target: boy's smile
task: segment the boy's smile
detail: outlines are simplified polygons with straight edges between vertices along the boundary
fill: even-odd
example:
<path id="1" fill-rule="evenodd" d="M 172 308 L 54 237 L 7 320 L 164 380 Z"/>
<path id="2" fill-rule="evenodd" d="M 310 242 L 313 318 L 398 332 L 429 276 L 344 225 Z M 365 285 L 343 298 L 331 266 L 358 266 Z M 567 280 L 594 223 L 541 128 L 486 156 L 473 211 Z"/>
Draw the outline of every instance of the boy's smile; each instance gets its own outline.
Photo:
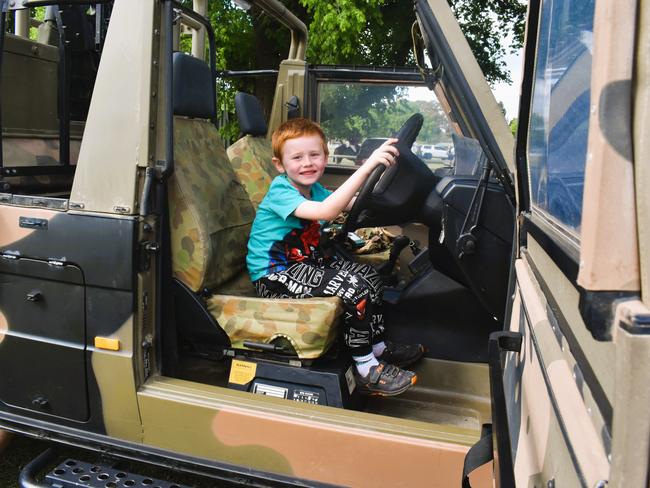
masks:
<path id="1" fill-rule="evenodd" d="M 309 135 L 286 140 L 283 147 L 281 161 L 277 158 L 273 158 L 273 162 L 280 173 L 286 173 L 289 180 L 305 197 L 310 198 L 311 186 L 321 178 L 327 163 L 327 157 L 321 137 L 317 135 Z"/>

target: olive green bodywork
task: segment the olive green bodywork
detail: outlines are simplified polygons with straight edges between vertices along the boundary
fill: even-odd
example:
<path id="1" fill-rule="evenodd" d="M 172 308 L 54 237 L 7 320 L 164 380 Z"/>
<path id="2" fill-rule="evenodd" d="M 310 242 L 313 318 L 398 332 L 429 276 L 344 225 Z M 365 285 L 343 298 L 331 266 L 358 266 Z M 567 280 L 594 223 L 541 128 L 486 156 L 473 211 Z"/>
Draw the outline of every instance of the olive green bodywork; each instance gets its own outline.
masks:
<path id="1" fill-rule="evenodd" d="M 416 366 L 420 382 L 409 398 L 413 405 L 427 404 L 427 413 L 393 414 L 389 403 L 369 413 L 303 404 L 236 391 L 215 384 L 178 377 L 165 369 L 155 326 L 158 312 L 155 257 L 144 245 L 156 240 L 161 224 L 158 214 L 143 212 L 146 171 L 165 159 L 165 135 L 174 128 L 165 127 L 167 58 L 162 54 L 173 40 L 166 38 L 162 3 L 158 0 L 116 0 L 85 128 L 72 132 L 80 141 L 74 179 L 68 195 L 23 196 L 13 192 L 0 193 L 0 371 L 12 371 L 0 377 L 0 427 L 32 436 L 44 431 L 55 440 L 100 446 L 121 455 L 143 453 L 204 472 L 219 468 L 265 479 L 351 486 L 459 486 L 465 454 L 480 437 L 481 425 L 492 420 L 487 365 L 428 359 Z M 520 353 L 506 353 L 504 383 L 516 486 L 596 486 L 647 487 L 648 480 L 650 336 L 635 329 L 640 317 L 648 316 L 648 229 L 650 172 L 632 159 L 649 144 L 647 121 L 642 115 L 648 106 L 647 2 L 624 2 L 615 8 L 599 0 L 597 6 L 592 90 L 600 97 L 614 81 L 627 81 L 631 87 L 624 101 L 635 104 L 633 129 L 629 134 L 636 152 L 628 155 L 615 151 L 604 119 L 594 103 L 589 144 L 592 160 L 586 183 L 579 283 L 586 291 L 616 290 L 637 293 L 615 304 L 612 341 L 597 341 L 590 334 L 579 310 L 580 293 L 540 243 L 522 227 L 525 215 L 518 220 L 519 244 L 513 252 L 512 287 L 506 327 L 524 336 Z M 17 151 L 33 143 L 57 149 L 58 123 L 52 101 L 57 49 L 7 35 L 2 83 L 4 160 L 22 160 Z M 280 66 L 268 134 L 286 118 L 286 103 L 292 96 L 305 97 L 306 29 L 275 0 L 255 2 L 280 19 L 293 31 L 289 57 Z M 517 174 L 507 128 L 474 60 L 464 68 L 510 172 Z M 259 313 L 215 294 L 210 300 L 211 313 L 234 329 L 248 327 Z M 35 118 L 22 88 L 11 79 L 19 62 L 26 62 L 40 85 L 24 88 L 44 94 L 46 115 Z M 428 2 L 460 58 L 470 52 L 445 1 Z M 492 486 L 492 466 L 488 464 L 472 475 L 472 486 Z M 238 185 L 228 196 L 260 193 L 256 186 Z M 337 303 L 327 303 L 328 321 L 332 322 L 341 311 Z M 187 253 L 186 242 L 172 243 L 172 252 Z M 582 382 L 585 363 L 597 383 Z M 243 241 L 229 243 L 231 253 L 242 252 Z M 242 227 L 251 224 L 252 211 L 240 217 Z M 613 15 L 618 19 L 613 29 L 607 22 Z"/>

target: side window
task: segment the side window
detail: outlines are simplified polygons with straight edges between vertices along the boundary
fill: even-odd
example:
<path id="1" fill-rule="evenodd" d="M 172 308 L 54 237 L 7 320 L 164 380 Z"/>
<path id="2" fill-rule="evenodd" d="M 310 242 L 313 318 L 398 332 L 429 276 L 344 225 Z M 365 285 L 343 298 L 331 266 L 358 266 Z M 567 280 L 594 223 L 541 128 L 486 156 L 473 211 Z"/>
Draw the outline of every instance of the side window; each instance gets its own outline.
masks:
<path id="1" fill-rule="evenodd" d="M 2 157 L 0 161 L 0 192 L 27 195 L 39 195 L 67 197 L 71 187 L 98 68 L 111 10 L 110 6 L 64 5 L 10 11 L 7 16 L 7 24 L 3 26 L 4 48 L 1 54 L 2 76 L 0 99 L 2 127 Z"/>
<path id="2" fill-rule="evenodd" d="M 318 86 L 318 108 L 317 119 L 322 126 L 329 140 L 329 166 L 353 169 L 362 164 L 365 159 L 388 138 L 394 136 L 402 124 L 413 114 L 419 112 L 424 116 L 424 124 L 413 149 L 426 163 L 433 170 L 452 166 L 454 159 L 454 146 L 452 140 L 452 130 L 447 117 L 432 91 L 422 86 L 386 84 L 382 83 L 320 82 Z"/>
<path id="3" fill-rule="evenodd" d="M 593 33 L 594 0 L 569 0 L 562 2 L 544 0 L 541 12 L 538 42 L 538 55 L 535 72 L 530 121 L 528 131 L 528 160 L 531 203 L 534 209 L 541 211 L 565 226 L 569 232 L 579 238 L 587 145 L 590 99 L 590 87 Z"/>

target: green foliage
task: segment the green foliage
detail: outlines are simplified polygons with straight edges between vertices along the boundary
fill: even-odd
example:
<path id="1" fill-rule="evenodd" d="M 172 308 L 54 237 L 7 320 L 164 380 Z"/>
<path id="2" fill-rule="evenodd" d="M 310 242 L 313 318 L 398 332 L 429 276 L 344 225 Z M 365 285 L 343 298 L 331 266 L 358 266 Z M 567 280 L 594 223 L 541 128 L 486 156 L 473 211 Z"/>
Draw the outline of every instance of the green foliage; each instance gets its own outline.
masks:
<path id="1" fill-rule="evenodd" d="M 387 112 L 394 112 L 397 101 L 401 99 L 402 93 L 390 86 L 381 86 L 349 84 L 326 84 L 321 86 L 320 105 L 320 122 L 329 137 L 347 139 L 361 135 L 368 137 L 385 137 L 389 132 Z"/>
<path id="2" fill-rule="evenodd" d="M 31 17 L 42 22 L 45 17 L 45 13 L 46 7 L 36 7 L 31 10 Z M 32 40 L 38 40 L 38 29 L 34 27 L 30 27 L 29 32 L 29 38 Z"/>
<path id="3" fill-rule="evenodd" d="M 411 2 L 400 0 L 298 0 L 307 10 L 308 17 L 304 19 L 309 28 L 310 41 L 307 58 L 313 63 L 328 64 L 338 64 L 413 65 L 414 61 L 411 51 L 410 29 L 415 17 Z M 497 2 L 485 2 L 478 0 L 448 0 L 475 55 L 489 82 L 511 81 L 502 58 L 507 54 L 515 51 L 522 46 L 523 40 L 526 5 L 519 0 L 501 0 Z"/>
<path id="4" fill-rule="evenodd" d="M 512 81 L 504 63 L 503 58 L 506 54 L 515 52 L 522 47 L 525 26 L 526 4 L 518 0 L 500 0 L 496 2 L 483 2 L 479 0 L 448 0 L 475 56 L 487 79 L 491 83 L 502 81 L 510 83 Z M 509 41 L 503 39 L 512 39 Z"/>
<path id="5" fill-rule="evenodd" d="M 510 121 L 509 126 L 509 127 L 514 137 L 516 135 L 518 128 L 518 118 L 514 118 Z"/>
<path id="6" fill-rule="evenodd" d="M 257 68 L 254 45 L 254 24 L 253 17 L 241 9 L 236 7 L 232 1 L 209 1 L 207 16 L 213 28 L 215 35 L 215 50 L 217 70 L 245 70 Z M 219 77 L 217 87 L 217 113 L 220 114 L 219 121 L 219 130 L 223 139 L 228 142 L 236 140 L 240 131 L 235 115 L 234 98 L 237 91 L 252 91 L 251 80 L 237 79 L 231 79 Z M 185 52 L 191 52 L 192 37 L 188 34 L 182 34 L 179 49 Z M 184 0 L 180 3 L 192 8 L 192 0 Z M 206 55 L 208 47 L 206 42 Z"/>
<path id="7" fill-rule="evenodd" d="M 412 2 L 403 0 L 280 0 L 308 26 L 309 36 L 307 59 L 311 64 L 351 64 L 385 66 L 415 65 L 411 49 L 411 27 L 415 19 Z M 255 5 L 250 11 L 243 11 L 230 0 L 210 0 L 208 15 L 215 31 L 217 62 L 219 70 L 276 69 L 288 51 L 290 40 L 288 30 L 264 14 Z M 501 0 L 497 2 L 483 2 L 479 0 L 448 0 L 489 82 L 510 81 L 502 56 L 522 46 L 526 5 L 517 0 Z M 377 129 L 379 138 L 385 136 L 388 127 L 372 121 L 387 117 L 386 99 L 379 98 L 368 113 L 354 112 L 353 108 L 368 100 L 370 94 L 361 90 L 357 101 L 352 100 L 352 94 L 332 103 L 328 113 L 320 114 L 324 124 L 339 137 L 347 138 L 357 130 L 369 135 Z M 234 93 L 239 90 L 253 92 L 261 98 L 264 106 L 268 109 L 273 93 L 274 80 L 239 79 L 221 79 L 218 101 L 220 113 L 225 113 L 220 130 L 225 139 L 235 139 L 239 132 L 234 113 Z M 183 39 L 181 48 L 189 50 L 190 39 Z M 433 127 L 429 133 L 433 143 L 437 137 Z M 406 107 L 407 100 L 400 104 L 394 103 L 392 107 Z M 193 0 L 183 0 L 184 5 L 191 6 Z M 391 117 L 399 112 L 390 109 Z M 503 41 L 504 35 L 513 41 Z"/>
<path id="8" fill-rule="evenodd" d="M 370 137 L 388 137 L 394 135 L 408 117 L 417 112 L 424 116 L 425 122 L 419 136 L 419 140 L 433 143 L 448 140 L 451 129 L 446 116 L 436 101 L 413 101 L 408 99 L 409 89 L 405 87 L 347 84 L 331 84 L 321 85 L 320 108 L 320 122 L 329 139 L 340 140 L 364 139 Z"/>

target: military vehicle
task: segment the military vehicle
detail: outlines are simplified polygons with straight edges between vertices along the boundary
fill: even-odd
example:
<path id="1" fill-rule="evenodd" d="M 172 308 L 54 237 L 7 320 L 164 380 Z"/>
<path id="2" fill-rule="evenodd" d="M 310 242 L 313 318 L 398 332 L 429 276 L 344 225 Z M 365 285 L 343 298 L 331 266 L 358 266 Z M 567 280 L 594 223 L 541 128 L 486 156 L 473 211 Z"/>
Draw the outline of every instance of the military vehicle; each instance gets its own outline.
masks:
<path id="1" fill-rule="evenodd" d="M 273 75 L 276 87 L 267 119 L 250 93 L 236 97 L 242 137 L 226 150 L 218 132 L 216 77 L 267 76 L 269 72 L 219 72 L 215 64 L 215 44 L 204 1 L 195 0 L 193 10 L 169 0 L 101 1 L 2 0 L 2 24 L 12 19 L 15 32 L 1 36 L 2 149 L 0 208 L 0 429 L 88 449 L 113 458 L 131 458 L 209 477 L 261 486 L 294 485 L 405 486 L 647 487 L 650 445 L 650 314 L 649 310 L 650 170 L 641 160 L 650 139 L 646 114 L 650 106 L 650 8 L 646 1 L 529 1 L 518 133 L 514 139 L 445 0 L 415 0 L 414 49 L 419 68 L 316 66 L 306 64 L 306 27 L 277 0 L 249 1 L 290 31 L 291 47 Z M 359 398 L 346 355 L 336 342 L 340 307 L 337 299 L 265 300 L 254 297 L 245 269 L 246 240 L 255 209 L 274 174 L 268 160 L 270 133 L 284 120 L 301 114 L 327 125 L 324 89 L 362 85 L 428 88 L 448 117 L 454 140 L 454 167 L 431 170 L 409 149 L 427 120 L 421 114 L 403 118 L 398 165 L 367 180 L 332 247 L 346 253 L 347 230 L 383 225 L 409 237 L 383 254 L 360 257 L 377 263 L 386 279 L 386 317 L 389 336 L 398 341 L 419 341 L 429 349 L 417 367 L 418 384 L 395 398 Z M 155 483 L 98 463 L 64 460 L 39 483 L 35 476 L 53 461 L 48 450 L 21 472 L 21 486 L 130 486 Z M 353 168 L 331 165 L 325 183 L 334 188 Z M 192 53 L 176 52 L 179 34 L 194 31 Z M 29 18 L 29 8 L 55 5 L 39 23 Z M 38 40 L 28 38 L 29 26 L 38 24 Z"/>

